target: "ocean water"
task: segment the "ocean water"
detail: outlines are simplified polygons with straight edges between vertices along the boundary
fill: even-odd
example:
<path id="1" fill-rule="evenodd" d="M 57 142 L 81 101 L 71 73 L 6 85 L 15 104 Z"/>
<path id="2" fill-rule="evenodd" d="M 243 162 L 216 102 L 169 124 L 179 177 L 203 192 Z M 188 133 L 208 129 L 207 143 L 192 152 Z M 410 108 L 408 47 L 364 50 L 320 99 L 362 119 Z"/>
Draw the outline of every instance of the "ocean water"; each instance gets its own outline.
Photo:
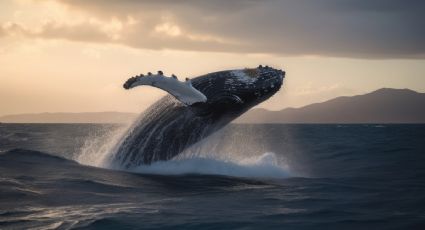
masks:
<path id="1" fill-rule="evenodd" d="M 69 124 L 0 124 L 0 229 L 425 229 L 425 125 L 276 125 L 248 125 L 232 124 L 188 150 L 173 160 L 135 168 L 130 171 L 110 170 L 103 162 L 125 128 L 119 125 Z"/>

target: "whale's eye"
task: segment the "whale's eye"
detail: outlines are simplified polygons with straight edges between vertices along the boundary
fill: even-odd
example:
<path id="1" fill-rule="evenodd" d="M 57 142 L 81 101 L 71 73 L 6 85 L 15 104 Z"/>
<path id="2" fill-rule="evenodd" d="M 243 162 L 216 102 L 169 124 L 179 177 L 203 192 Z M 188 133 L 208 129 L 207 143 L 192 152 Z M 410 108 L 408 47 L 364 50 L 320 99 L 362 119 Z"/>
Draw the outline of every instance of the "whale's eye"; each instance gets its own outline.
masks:
<path id="1" fill-rule="evenodd" d="M 252 78 L 257 78 L 259 76 L 258 71 L 257 69 L 250 69 L 246 68 L 245 70 L 244 68 L 244 73 L 248 76 Z"/>

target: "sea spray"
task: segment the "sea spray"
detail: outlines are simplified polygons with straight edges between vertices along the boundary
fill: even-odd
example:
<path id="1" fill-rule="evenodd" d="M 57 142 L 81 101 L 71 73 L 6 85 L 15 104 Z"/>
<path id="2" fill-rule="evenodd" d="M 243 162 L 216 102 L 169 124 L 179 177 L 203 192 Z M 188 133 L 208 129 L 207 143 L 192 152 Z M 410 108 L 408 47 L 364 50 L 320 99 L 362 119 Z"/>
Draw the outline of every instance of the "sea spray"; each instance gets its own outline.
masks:
<path id="1" fill-rule="evenodd" d="M 168 161 L 159 161 L 149 165 L 141 165 L 126 171 L 148 174 L 178 175 L 185 174 L 197 174 L 222 175 L 240 177 L 271 178 L 283 178 L 290 175 L 290 171 L 285 159 L 278 157 L 272 152 L 261 152 L 262 150 L 267 149 L 255 134 L 249 130 L 240 130 L 235 132 L 233 128 L 228 128 L 213 135 L 186 150 L 181 154 Z M 95 131 L 86 140 L 76 160 L 82 164 L 119 170 L 126 170 L 121 168 L 119 162 L 114 162 L 113 154 L 118 145 L 122 144 L 123 136 L 131 134 L 134 128 L 134 125 L 127 124 L 107 130 Z"/>
<path id="2" fill-rule="evenodd" d="M 111 128 L 107 130 L 94 130 L 86 140 L 85 140 L 83 145 L 80 150 L 73 159 L 81 164 L 93 166 L 97 167 L 101 167 L 113 169 L 122 169 L 122 163 L 117 161 L 115 157 L 119 148 L 127 143 L 123 143 L 126 137 L 132 134 L 137 126 L 143 118 L 152 118 L 158 115 L 158 108 L 153 107 L 150 113 L 143 112 L 134 120 L 128 123 L 122 124 L 119 127 Z"/>
<path id="3" fill-rule="evenodd" d="M 161 161 L 155 162 L 150 165 L 142 165 L 131 170 L 133 172 L 151 174 L 173 175 L 194 174 L 221 175 L 238 177 L 259 178 L 284 178 L 289 176 L 290 174 L 284 165 L 280 165 L 275 154 L 270 152 L 258 156 L 252 157 L 238 161 L 234 161 L 216 158 L 202 157 L 196 157 L 181 159 L 176 159 L 168 161 Z"/>
<path id="4" fill-rule="evenodd" d="M 106 130 L 96 130 L 91 133 L 89 137 L 85 140 L 83 145 L 77 155 L 74 157 L 77 162 L 84 165 L 88 165 L 98 167 L 103 167 L 108 168 L 109 163 L 109 159 L 112 151 L 116 146 L 119 142 L 124 133 L 129 129 L 130 125 L 128 124 L 123 124 L 117 127 L 111 127 Z"/>
<path id="5" fill-rule="evenodd" d="M 145 113 L 141 114 L 135 122 L 105 131 L 105 130 L 93 132 L 90 138 L 87 139 L 77 159 L 82 164 L 118 170 L 124 170 L 139 173 L 171 175 L 194 174 L 222 175 L 240 177 L 273 178 L 281 178 L 289 176 L 290 169 L 284 156 L 277 157 L 274 153 L 269 150 L 269 143 L 263 138 L 268 132 L 271 127 L 264 127 L 260 129 L 256 126 L 248 125 L 241 126 L 236 124 L 231 124 L 230 126 L 219 131 L 186 149 L 180 154 L 168 161 L 161 161 L 155 162 L 150 165 L 141 165 L 127 169 L 122 167 L 122 161 L 117 160 L 115 155 L 120 146 L 126 145 L 135 143 L 124 143 L 125 137 L 133 134 L 141 121 L 145 121 L 158 116 L 159 108 L 165 104 L 161 104 L 147 114 Z M 151 133 L 144 133 L 147 137 Z M 197 133 L 202 136 L 202 131 Z"/>

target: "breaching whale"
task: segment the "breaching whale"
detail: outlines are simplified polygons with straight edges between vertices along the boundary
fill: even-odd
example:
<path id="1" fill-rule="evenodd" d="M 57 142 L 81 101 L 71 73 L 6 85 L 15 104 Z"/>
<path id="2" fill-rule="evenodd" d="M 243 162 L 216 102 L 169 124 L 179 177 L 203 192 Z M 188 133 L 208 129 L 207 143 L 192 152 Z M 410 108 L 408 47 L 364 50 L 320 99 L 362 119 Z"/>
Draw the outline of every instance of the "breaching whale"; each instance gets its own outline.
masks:
<path id="1" fill-rule="evenodd" d="M 254 106 L 266 100 L 276 93 L 281 87 L 286 73 L 282 70 L 260 65 L 256 68 L 251 68 L 221 71 L 207 74 L 180 82 L 175 75 L 168 77 L 163 75 L 162 70 L 155 74 L 150 73 L 133 77 L 124 82 L 124 89 L 129 89 L 142 85 L 150 85 L 166 91 L 170 94 L 150 106 L 134 123 L 130 129 L 126 132 L 117 145 L 112 151 L 110 161 L 117 167 L 126 169 L 143 164 L 150 164 L 156 161 L 165 161 L 174 157 L 187 148 L 221 128 Z"/>

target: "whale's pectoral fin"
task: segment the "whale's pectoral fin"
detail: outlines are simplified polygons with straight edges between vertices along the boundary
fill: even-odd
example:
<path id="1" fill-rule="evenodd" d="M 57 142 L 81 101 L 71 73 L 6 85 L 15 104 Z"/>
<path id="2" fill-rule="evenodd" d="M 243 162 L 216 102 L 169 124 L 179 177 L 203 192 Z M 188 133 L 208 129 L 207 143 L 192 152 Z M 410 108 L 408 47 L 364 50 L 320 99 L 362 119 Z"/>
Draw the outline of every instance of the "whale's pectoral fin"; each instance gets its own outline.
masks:
<path id="1" fill-rule="evenodd" d="M 191 105 L 195 103 L 205 102 L 207 101 L 207 97 L 197 89 L 193 87 L 189 79 L 186 79 L 186 82 L 180 82 L 174 74 L 170 77 L 164 76 L 161 71 L 158 71 L 158 74 L 154 74 L 148 73 L 148 75 L 141 75 L 134 77 L 129 78 L 124 84 L 123 87 L 126 89 L 130 89 L 137 86 L 144 85 L 149 85 L 163 90 L 167 92 L 173 96 L 178 100 L 186 105 Z"/>

